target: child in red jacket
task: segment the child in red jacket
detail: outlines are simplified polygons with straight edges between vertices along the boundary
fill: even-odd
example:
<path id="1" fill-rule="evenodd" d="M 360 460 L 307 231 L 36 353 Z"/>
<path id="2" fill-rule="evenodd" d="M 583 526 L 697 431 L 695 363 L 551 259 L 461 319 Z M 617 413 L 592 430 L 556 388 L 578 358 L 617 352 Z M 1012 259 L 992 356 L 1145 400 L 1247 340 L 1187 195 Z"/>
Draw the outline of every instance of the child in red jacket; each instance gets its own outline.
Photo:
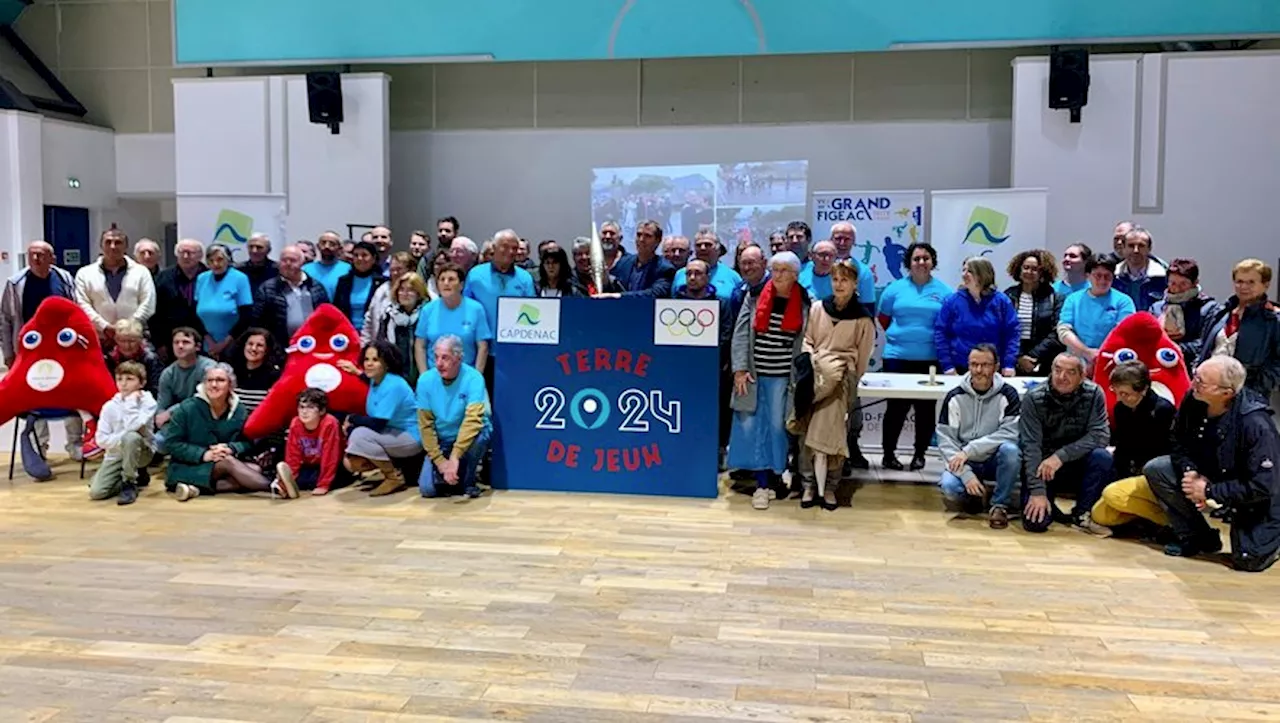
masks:
<path id="1" fill-rule="evenodd" d="M 343 447 L 342 433 L 338 421 L 327 412 L 328 404 L 327 394 L 319 389 L 307 388 L 298 395 L 296 416 L 289 425 L 285 450 L 285 460 L 277 465 L 277 475 L 282 479 L 294 481 L 300 490 L 312 489 L 314 495 L 324 495 L 328 493 L 338 473 Z"/>

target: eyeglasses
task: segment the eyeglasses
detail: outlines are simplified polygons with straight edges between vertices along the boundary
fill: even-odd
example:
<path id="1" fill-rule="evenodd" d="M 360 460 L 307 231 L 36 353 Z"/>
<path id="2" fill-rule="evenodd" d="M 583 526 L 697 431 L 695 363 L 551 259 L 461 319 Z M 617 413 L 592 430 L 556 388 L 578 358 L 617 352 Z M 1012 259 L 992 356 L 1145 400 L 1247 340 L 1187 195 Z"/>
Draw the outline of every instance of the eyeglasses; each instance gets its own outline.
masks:
<path id="1" fill-rule="evenodd" d="M 1211 384 L 1205 381 L 1201 375 L 1197 373 L 1192 378 L 1192 385 L 1201 388 L 1209 388 L 1228 389 L 1224 386 L 1219 384 Z"/>

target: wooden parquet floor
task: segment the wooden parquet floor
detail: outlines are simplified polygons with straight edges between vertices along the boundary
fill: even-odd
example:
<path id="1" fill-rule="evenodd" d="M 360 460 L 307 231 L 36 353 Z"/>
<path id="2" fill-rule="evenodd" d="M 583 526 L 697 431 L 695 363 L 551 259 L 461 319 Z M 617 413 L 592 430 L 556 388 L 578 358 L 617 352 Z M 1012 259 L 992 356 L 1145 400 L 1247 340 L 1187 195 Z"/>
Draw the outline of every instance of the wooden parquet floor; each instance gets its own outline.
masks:
<path id="1" fill-rule="evenodd" d="M 431 723 L 443 721 L 884 721 L 1080 721 L 1171 722 L 1280 720 L 1280 573 L 1245 575 L 1205 561 L 1174 560 L 1138 543 L 1095 539 L 1064 528 L 1039 537 L 946 516 L 932 487 L 870 483 L 856 494 L 853 508 L 828 513 L 783 502 L 762 513 L 734 493 L 710 500 L 500 492 L 468 503 L 422 500 L 409 493 L 373 500 L 353 490 L 290 502 L 227 496 L 178 504 L 154 484 L 132 508 L 87 501 L 84 485 L 65 464 L 60 482 L 0 484 L 0 721 L 96 722 Z"/>

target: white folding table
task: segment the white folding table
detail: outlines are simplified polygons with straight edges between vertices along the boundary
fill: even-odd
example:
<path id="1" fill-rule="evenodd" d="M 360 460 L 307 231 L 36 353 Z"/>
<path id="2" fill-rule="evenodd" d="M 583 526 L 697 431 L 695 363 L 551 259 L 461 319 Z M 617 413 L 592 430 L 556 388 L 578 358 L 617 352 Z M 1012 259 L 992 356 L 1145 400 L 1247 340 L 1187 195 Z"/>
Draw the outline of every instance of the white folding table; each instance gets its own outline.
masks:
<path id="1" fill-rule="evenodd" d="M 962 376 L 936 374 L 934 385 L 929 384 L 930 376 L 925 374 L 869 372 L 864 374 L 858 389 L 859 398 L 878 398 L 915 399 L 940 401 L 953 388 L 958 385 Z M 1029 390 L 1046 382 L 1046 377 L 1006 377 L 1003 382 L 1013 385 L 1020 395 L 1024 395 Z"/>
<path id="2" fill-rule="evenodd" d="M 863 404 L 865 399 L 912 399 L 941 401 L 951 389 L 958 385 L 962 377 L 958 375 L 936 375 L 931 386 L 929 374 L 888 373 L 884 372 L 866 372 L 858 387 L 859 405 Z M 1021 396 L 1037 386 L 1046 383 L 1047 377 L 1006 377 L 1003 382 L 1012 384 Z M 861 445 L 864 450 L 881 450 L 880 440 L 865 439 Z M 937 446 L 931 446 L 930 452 L 936 454 Z"/>

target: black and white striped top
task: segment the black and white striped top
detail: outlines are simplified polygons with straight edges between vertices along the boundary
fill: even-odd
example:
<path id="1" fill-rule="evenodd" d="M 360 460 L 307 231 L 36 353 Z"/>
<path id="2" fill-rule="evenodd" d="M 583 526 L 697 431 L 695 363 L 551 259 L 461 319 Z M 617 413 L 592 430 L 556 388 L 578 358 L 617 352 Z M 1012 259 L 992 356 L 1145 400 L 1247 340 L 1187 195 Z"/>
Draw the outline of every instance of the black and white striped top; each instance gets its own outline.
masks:
<path id="1" fill-rule="evenodd" d="M 790 375 L 792 362 L 794 342 L 797 334 L 782 331 L 782 323 L 788 299 L 779 296 L 774 298 L 769 320 L 768 331 L 761 333 L 757 331 L 753 352 L 754 362 L 757 376 L 785 377 Z"/>
<path id="2" fill-rule="evenodd" d="M 1019 322 L 1020 328 L 1021 339 L 1027 340 L 1031 337 L 1035 300 L 1032 294 L 1023 292 L 1019 296 L 1017 308 L 1017 317 Z"/>

